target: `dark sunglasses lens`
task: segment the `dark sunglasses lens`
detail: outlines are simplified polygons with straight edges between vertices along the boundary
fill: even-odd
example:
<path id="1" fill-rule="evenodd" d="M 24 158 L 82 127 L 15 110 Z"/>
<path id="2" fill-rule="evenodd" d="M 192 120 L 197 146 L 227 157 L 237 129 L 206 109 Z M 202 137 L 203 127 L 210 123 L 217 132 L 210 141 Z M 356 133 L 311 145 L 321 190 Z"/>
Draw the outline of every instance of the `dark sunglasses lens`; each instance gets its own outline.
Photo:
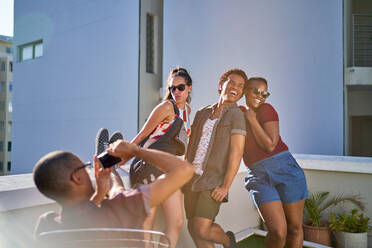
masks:
<path id="1" fill-rule="evenodd" d="M 180 91 L 184 91 L 186 87 L 185 84 L 182 84 L 178 86 L 173 86 L 169 87 L 169 89 L 171 92 L 175 92 L 176 88 L 177 89 Z"/>
<path id="2" fill-rule="evenodd" d="M 258 88 L 254 88 L 253 91 L 254 94 L 256 95 L 260 95 L 261 92 Z"/>
<path id="3" fill-rule="evenodd" d="M 264 92 L 263 94 L 262 92 L 262 97 L 266 99 L 267 98 L 271 95 L 270 94 L 269 92 Z"/>

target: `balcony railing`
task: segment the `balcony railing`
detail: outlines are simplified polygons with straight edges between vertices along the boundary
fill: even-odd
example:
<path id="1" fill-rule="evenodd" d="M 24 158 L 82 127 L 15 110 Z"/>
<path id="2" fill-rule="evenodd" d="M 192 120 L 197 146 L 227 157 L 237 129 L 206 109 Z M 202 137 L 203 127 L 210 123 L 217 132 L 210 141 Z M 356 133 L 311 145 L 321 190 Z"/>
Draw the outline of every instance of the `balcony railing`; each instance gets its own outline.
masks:
<path id="1" fill-rule="evenodd" d="M 352 17 L 352 65 L 360 67 L 372 67 L 372 14 L 353 14 Z"/>

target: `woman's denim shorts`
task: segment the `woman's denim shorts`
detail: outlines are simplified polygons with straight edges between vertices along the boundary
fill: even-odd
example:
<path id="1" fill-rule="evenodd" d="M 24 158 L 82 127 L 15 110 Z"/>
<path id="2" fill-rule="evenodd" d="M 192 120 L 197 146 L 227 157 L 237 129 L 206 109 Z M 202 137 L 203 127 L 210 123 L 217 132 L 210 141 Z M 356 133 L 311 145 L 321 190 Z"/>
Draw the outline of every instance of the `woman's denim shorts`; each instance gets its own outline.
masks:
<path id="1" fill-rule="evenodd" d="M 252 195 L 257 206 L 269 202 L 276 201 L 280 201 L 284 204 L 294 203 L 307 198 L 308 194 L 306 180 L 303 170 L 300 167 L 289 151 L 284 151 L 266 159 L 257 162 L 249 166 L 249 173 L 245 180 L 245 187 Z"/>

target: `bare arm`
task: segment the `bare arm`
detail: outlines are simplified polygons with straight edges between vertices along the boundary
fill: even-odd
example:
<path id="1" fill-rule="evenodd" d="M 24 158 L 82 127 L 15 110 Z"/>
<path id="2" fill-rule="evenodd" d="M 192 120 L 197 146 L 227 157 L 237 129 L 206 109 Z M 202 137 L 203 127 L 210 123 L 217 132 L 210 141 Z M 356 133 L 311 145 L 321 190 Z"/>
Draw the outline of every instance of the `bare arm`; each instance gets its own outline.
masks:
<path id="1" fill-rule="evenodd" d="M 161 122 L 166 121 L 172 121 L 174 117 L 173 104 L 169 101 L 164 101 L 155 107 L 151 113 L 148 119 L 140 131 L 131 142 L 132 143 L 138 145 L 149 135 L 150 135 Z M 122 165 L 124 164 L 129 160 L 132 158 L 130 157 L 121 157 L 122 161 L 118 164 Z"/>
<path id="2" fill-rule="evenodd" d="M 254 119 L 250 121 L 249 120 L 251 130 L 256 141 L 262 149 L 268 153 L 272 152 L 275 148 L 278 143 L 279 139 L 279 122 L 277 121 L 272 121 L 264 123 L 263 127 L 261 126 L 257 120 L 258 119 Z"/>
<path id="3" fill-rule="evenodd" d="M 228 159 L 228 166 L 223 183 L 221 186 L 215 188 L 212 193 L 211 197 L 217 201 L 222 201 L 225 196 L 226 196 L 231 185 L 235 177 L 240 166 L 241 159 L 243 154 L 245 141 L 245 136 L 240 134 L 233 134 L 231 135 L 230 144 L 230 153 Z"/>
<path id="4" fill-rule="evenodd" d="M 256 142 L 265 152 L 269 153 L 273 151 L 278 143 L 279 139 L 279 122 L 277 121 L 272 121 L 266 122 L 261 126 L 256 117 L 256 113 L 251 109 L 247 109 L 243 110 L 244 114 L 250 125 L 250 128 L 252 132 Z"/>
<path id="5" fill-rule="evenodd" d="M 151 113 L 148 119 L 140 131 L 137 135 L 131 142 L 137 145 L 141 143 L 161 122 L 166 121 L 172 121 L 174 113 L 173 112 L 173 107 L 172 103 L 168 101 L 164 101 L 155 107 L 153 111 Z"/>
<path id="6" fill-rule="evenodd" d="M 90 200 L 98 206 L 99 206 L 106 195 L 110 189 L 110 180 L 111 168 L 106 168 L 106 169 L 102 167 L 96 155 L 94 157 L 94 165 L 96 182 L 96 186 L 97 186 L 96 190 L 92 196 Z"/>
<path id="7" fill-rule="evenodd" d="M 141 148 L 133 144 L 121 140 L 109 145 L 108 152 L 112 155 L 119 157 L 123 157 L 134 156 L 144 160 L 156 166 L 166 174 L 163 178 L 158 178 L 155 182 L 150 184 L 150 192 L 151 196 L 150 203 L 151 207 L 157 206 L 169 197 L 173 193 L 185 184 L 190 180 L 194 172 L 193 166 L 189 163 L 176 157 L 176 156 L 157 150 Z"/>
<path id="8" fill-rule="evenodd" d="M 111 181 L 112 185 L 109 193 L 109 197 L 110 199 L 117 195 L 117 193 L 125 189 L 123 182 L 120 176 L 114 167 L 113 169 L 112 167 L 112 172 L 110 176 Z"/>

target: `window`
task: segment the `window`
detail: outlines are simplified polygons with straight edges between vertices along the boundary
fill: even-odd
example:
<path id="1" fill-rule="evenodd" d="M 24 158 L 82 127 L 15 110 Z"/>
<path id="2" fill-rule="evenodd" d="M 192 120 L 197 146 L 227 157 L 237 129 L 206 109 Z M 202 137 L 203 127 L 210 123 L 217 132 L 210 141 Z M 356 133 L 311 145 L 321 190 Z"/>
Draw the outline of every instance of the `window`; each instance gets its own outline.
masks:
<path id="1" fill-rule="evenodd" d="M 5 102 L 4 101 L 0 101 L 0 110 L 2 113 L 5 109 L 4 104 L 5 106 Z"/>
<path id="2" fill-rule="evenodd" d="M 43 42 L 42 40 L 38 40 L 38 41 L 33 42 L 19 46 L 19 61 L 21 61 L 33 59 L 40 57 L 43 55 Z"/>
<path id="3" fill-rule="evenodd" d="M 33 47 L 32 45 L 28 45 L 28 46 L 23 47 L 21 51 L 21 61 L 26 60 L 32 59 L 33 57 Z"/>
<path id="4" fill-rule="evenodd" d="M 12 92 L 13 88 L 13 83 L 11 80 L 9 83 L 9 92 Z"/>
<path id="5" fill-rule="evenodd" d="M 1 63 L 0 71 L 5 71 L 5 68 L 6 66 L 4 61 L 2 62 Z"/>
<path id="6" fill-rule="evenodd" d="M 10 141 L 8 141 L 8 152 L 11 152 L 12 144 L 12 142 Z"/>
<path id="7" fill-rule="evenodd" d="M 11 163 L 9 160 L 7 163 L 7 171 L 11 171 Z"/>
<path id="8" fill-rule="evenodd" d="M 6 47 L 6 53 L 10 54 L 14 53 L 13 52 L 11 47 Z"/>
<path id="9" fill-rule="evenodd" d="M 0 141 L 0 152 L 3 152 L 4 146 L 2 145 L 4 145 L 3 141 Z"/>
<path id="10" fill-rule="evenodd" d="M 1 133 L 4 129 L 4 121 L 0 121 L 0 131 Z"/>
<path id="11" fill-rule="evenodd" d="M 3 163 L 4 162 L 0 161 L 0 171 L 3 171 Z"/>
<path id="12" fill-rule="evenodd" d="M 12 72 L 13 72 L 13 63 L 11 60 L 9 63 L 9 71 Z"/>
<path id="13" fill-rule="evenodd" d="M 0 92 L 5 92 L 6 87 L 6 83 L 3 81 L 1 81 L 0 84 Z"/>
<path id="14" fill-rule="evenodd" d="M 11 133 L 12 129 L 12 121 L 9 121 L 8 124 L 8 132 Z"/>
<path id="15" fill-rule="evenodd" d="M 39 44 L 35 44 L 34 52 L 35 58 L 40 57 L 43 55 L 43 44 L 41 43 L 37 43 Z"/>
<path id="16" fill-rule="evenodd" d="M 12 113 L 12 102 L 8 102 L 8 112 Z"/>
<path id="17" fill-rule="evenodd" d="M 146 72 L 150 73 L 154 73 L 155 55 L 154 57 L 155 48 L 154 39 L 155 39 L 154 35 L 155 35 L 154 31 L 155 27 L 155 23 L 154 21 L 155 17 L 149 13 L 147 13 L 146 18 Z"/>

